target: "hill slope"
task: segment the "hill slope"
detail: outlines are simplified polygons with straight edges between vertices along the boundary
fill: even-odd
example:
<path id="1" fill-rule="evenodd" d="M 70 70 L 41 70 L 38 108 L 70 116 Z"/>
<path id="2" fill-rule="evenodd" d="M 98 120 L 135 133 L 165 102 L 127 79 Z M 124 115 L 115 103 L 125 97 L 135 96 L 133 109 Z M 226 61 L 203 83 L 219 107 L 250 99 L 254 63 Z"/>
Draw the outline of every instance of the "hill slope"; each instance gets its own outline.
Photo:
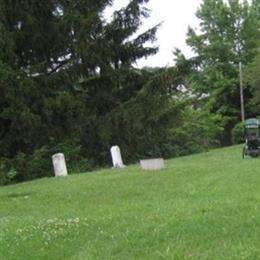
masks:
<path id="1" fill-rule="evenodd" d="M 132 166 L 122 170 L 114 170 L 110 169 L 88 174 L 74 175 L 64 178 L 48 178 L 26 183 L 0 188 L 0 245 L 1 259 L 138 259 L 254 259 L 260 257 L 260 159 L 241 160 L 241 146 L 234 147 L 215 150 L 207 153 L 170 160 L 166 162 L 167 169 L 155 172 L 147 172 L 139 170 L 138 166 Z"/>

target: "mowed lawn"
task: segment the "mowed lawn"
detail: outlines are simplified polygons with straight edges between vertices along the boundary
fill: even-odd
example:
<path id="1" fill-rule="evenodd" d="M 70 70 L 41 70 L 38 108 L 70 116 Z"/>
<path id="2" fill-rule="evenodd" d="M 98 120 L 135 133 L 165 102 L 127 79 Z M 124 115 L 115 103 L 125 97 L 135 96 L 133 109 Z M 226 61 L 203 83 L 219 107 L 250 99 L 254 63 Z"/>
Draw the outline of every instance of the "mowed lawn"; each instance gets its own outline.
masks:
<path id="1" fill-rule="evenodd" d="M 166 170 L 150 172 L 140 170 L 138 165 L 128 167 L 122 170 L 109 169 L 93 173 L 88 173 L 58 178 L 49 178 L 0 188 L 0 259 L 17 259 L 21 260 L 52 259 L 154 259 L 260 259 L 260 159 L 241 159 L 241 145 L 229 148 L 219 149 L 206 153 L 174 159 L 166 161 Z"/>

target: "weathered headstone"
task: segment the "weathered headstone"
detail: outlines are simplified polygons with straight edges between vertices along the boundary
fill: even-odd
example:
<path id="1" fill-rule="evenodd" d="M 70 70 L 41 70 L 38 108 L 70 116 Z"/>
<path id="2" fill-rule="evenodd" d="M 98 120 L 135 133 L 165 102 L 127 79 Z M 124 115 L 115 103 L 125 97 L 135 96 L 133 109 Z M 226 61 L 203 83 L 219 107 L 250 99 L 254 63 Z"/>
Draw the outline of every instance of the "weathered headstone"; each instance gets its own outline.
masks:
<path id="1" fill-rule="evenodd" d="M 65 158 L 63 153 L 57 153 L 52 156 L 52 160 L 54 169 L 54 172 L 56 177 L 61 176 L 67 176 L 68 174 L 66 165 Z"/>
<path id="2" fill-rule="evenodd" d="M 150 159 L 140 160 L 140 164 L 142 169 L 145 170 L 160 170 L 164 168 L 165 166 L 164 167 L 164 162 L 163 158 L 157 158 L 153 159 Z"/>
<path id="3" fill-rule="evenodd" d="M 113 167 L 116 168 L 122 168 L 126 167 L 123 163 L 121 153 L 119 146 L 112 146 L 110 150 L 112 159 Z"/>

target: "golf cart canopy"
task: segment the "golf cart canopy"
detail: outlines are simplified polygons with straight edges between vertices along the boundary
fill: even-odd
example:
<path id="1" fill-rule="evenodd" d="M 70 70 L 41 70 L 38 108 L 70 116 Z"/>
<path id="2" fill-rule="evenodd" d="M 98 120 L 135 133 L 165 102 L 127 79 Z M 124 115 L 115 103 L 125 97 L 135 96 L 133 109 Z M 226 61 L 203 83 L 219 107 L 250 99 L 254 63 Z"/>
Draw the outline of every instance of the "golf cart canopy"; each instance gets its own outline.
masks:
<path id="1" fill-rule="evenodd" d="M 255 128 L 260 128 L 260 121 L 258 119 L 254 118 L 250 119 L 247 119 L 245 122 L 245 127 L 246 129 Z"/>

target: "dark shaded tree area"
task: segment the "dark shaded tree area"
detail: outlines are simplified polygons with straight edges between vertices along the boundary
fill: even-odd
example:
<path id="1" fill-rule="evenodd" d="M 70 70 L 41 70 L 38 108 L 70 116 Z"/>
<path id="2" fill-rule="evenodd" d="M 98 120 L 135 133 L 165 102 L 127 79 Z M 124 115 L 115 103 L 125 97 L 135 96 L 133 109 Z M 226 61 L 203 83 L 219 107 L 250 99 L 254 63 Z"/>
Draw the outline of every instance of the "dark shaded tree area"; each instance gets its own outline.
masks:
<path id="1" fill-rule="evenodd" d="M 109 150 L 112 145 L 120 145 L 125 163 L 134 162 L 141 158 L 162 156 L 166 158 L 199 152 L 214 146 L 231 144 L 232 130 L 240 120 L 238 63 L 242 62 L 248 73 L 245 90 L 247 116 L 257 115 L 259 104 L 259 52 L 260 34 L 259 0 L 253 0 L 251 4 L 234 0 L 204 0 L 197 13 L 200 22 L 200 32 L 190 28 L 188 32 L 187 41 L 195 53 L 194 57 L 188 59 L 177 49 L 174 54 L 177 65 L 169 68 L 149 68 L 137 69 L 133 66 L 140 59 L 157 53 L 158 49 L 155 45 L 157 25 L 141 34 L 139 30 L 143 20 L 149 16 L 149 11 L 145 7 L 148 0 L 131 0 L 128 5 L 113 14 L 112 20 L 106 21 L 104 17 L 104 10 L 114 2 L 110 0 L 48 0 L 44 1 L 22 0 L 0 0 L 0 184 L 32 179 L 52 175 L 51 155 L 57 152 L 64 152 L 70 172 L 82 172 L 106 165 L 110 165 L 110 155 Z"/>
<path id="2" fill-rule="evenodd" d="M 260 72 L 260 48 L 258 54 L 255 58 L 253 62 L 247 67 L 246 75 L 246 79 L 248 83 L 252 86 L 253 93 L 253 97 L 251 101 L 251 105 L 252 105 L 256 113 L 259 111 L 260 111 Z"/>
<path id="3" fill-rule="evenodd" d="M 182 111 L 188 105 L 183 101 L 173 97 L 179 95 L 177 88 L 180 83 L 180 71 L 173 69 L 134 69 L 133 64 L 139 59 L 156 53 L 158 48 L 153 46 L 158 25 L 142 33 L 137 33 L 143 20 L 150 14 L 145 7 L 146 0 L 133 0 L 125 7 L 114 13 L 111 21 L 104 21 L 103 10 L 113 2 L 108 0 L 79 0 L 75 1 L 59 0 L 34 1 L 26 0 L 0 0 L 0 151 L 1 163 L 0 167 L 1 183 L 25 180 L 52 175 L 51 154 L 58 152 L 64 152 L 70 170 L 74 172 L 90 170 L 110 162 L 109 148 L 116 144 L 121 147 L 125 161 L 129 163 L 142 157 L 157 156 L 170 156 L 192 152 L 190 148 L 180 152 L 174 142 L 178 136 L 173 133 L 173 127 L 180 127 L 183 118 Z"/>
<path id="4" fill-rule="evenodd" d="M 45 161 L 49 162 L 51 153 L 62 148 L 66 150 L 66 145 L 70 147 L 82 147 L 76 150 L 80 161 L 88 155 L 87 160 L 102 164 L 108 160 L 109 152 L 108 148 L 113 142 L 118 143 L 118 138 L 125 133 L 120 129 L 116 129 L 110 126 L 103 129 L 103 118 L 108 118 L 115 109 L 137 95 L 145 83 L 142 75 L 133 70 L 132 65 L 137 59 L 156 53 L 157 48 L 151 47 L 143 47 L 144 43 L 154 41 L 157 26 L 137 36 L 130 39 L 138 30 L 143 18 L 148 17 L 148 11 L 144 6 L 146 1 L 136 0 L 130 1 L 129 5 L 114 14 L 111 22 L 104 21 L 103 11 L 113 1 L 105 0 L 68 1 L 58 0 L 35 1 L 1 0 L 0 5 L 0 93 L 0 155 L 6 162 L 11 158 L 12 174 L 19 181 L 50 174 L 46 167 L 39 167 L 39 173 L 28 173 L 28 162 L 38 156 L 40 161 L 45 157 Z M 113 139 L 106 137 L 112 135 L 112 131 L 118 131 L 113 134 Z"/>

